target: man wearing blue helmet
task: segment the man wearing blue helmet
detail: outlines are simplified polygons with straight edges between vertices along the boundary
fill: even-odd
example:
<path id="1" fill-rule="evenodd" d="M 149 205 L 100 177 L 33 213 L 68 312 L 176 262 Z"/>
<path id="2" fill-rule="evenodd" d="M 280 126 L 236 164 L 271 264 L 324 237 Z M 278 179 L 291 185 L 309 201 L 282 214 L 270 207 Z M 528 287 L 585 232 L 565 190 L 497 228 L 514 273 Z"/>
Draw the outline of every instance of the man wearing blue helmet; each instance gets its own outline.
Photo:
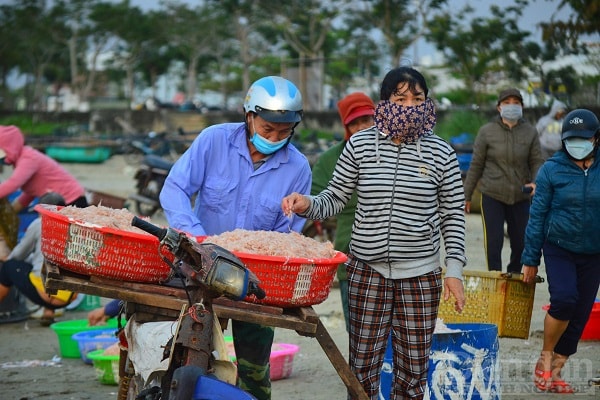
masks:
<path id="1" fill-rule="evenodd" d="M 294 192 L 309 194 L 311 186 L 311 170 L 307 159 L 290 142 L 295 128 L 302 118 L 302 95 L 292 82 L 277 76 L 268 76 L 258 80 L 251 85 L 244 100 L 244 122 L 216 124 L 203 130 L 188 149 L 173 166 L 160 194 L 160 202 L 170 226 L 187 232 L 195 236 L 216 235 L 237 229 L 288 232 L 292 230 L 300 233 L 306 221 L 296 215 L 290 220 L 281 210 L 280 203 L 282 198 Z M 238 386 L 254 395 L 258 399 L 271 399 L 271 390 L 269 360 L 274 334 L 274 328 L 238 321 L 232 321 L 232 330 L 238 367 Z"/>

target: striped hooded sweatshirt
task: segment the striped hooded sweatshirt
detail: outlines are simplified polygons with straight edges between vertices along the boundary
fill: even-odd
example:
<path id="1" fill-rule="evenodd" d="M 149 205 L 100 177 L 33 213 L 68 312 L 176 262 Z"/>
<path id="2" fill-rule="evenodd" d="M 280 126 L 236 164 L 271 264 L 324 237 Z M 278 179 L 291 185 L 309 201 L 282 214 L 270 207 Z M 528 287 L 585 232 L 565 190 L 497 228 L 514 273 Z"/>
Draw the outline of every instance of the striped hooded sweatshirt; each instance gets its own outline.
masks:
<path id="1" fill-rule="evenodd" d="M 363 261 L 387 278 L 398 279 L 420 276 L 440 267 L 441 238 L 445 248 L 446 277 L 462 278 L 462 270 L 466 263 L 465 242 L 464 192 L 458 163 L 455 152 L 447 142 L 430 132 L 413 143 L 397 145 L 374 127 L 356 133 L 348 141 L 336 165 L 331 181 L 321 193 L 310 197 L 311 204 L 303 215 L 312 219 L 323 219 L 340 213 L 356 189 L 358 202 L 350 243 L 350 254 Z"/>

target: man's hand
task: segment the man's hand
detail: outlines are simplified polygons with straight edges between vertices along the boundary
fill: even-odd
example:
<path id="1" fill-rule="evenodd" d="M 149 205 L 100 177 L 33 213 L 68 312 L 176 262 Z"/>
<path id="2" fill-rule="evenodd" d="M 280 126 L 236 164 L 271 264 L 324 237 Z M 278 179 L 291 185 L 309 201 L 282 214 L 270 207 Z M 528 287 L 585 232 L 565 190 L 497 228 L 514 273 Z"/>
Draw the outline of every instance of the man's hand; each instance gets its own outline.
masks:
<path id="1" fill-rule="evenodd" d="M 455 310 L 461 314 L 466 302 L 464 292 L 464 288 L 463 283 L 460 279 L 451 277 L 444 278 L 444 301 L 448 301 L 451 294 L 455 300 Z"/>
<path id="2" fill-rule="evenodd" d="M 87 318 L 88 316 L 88 325 L 90 326 L 101 325 L 105 324 L 108 318 L 109 317 L 105 315 L 105 312 L 104 307 L 99 307 L 89 312 Z"/>

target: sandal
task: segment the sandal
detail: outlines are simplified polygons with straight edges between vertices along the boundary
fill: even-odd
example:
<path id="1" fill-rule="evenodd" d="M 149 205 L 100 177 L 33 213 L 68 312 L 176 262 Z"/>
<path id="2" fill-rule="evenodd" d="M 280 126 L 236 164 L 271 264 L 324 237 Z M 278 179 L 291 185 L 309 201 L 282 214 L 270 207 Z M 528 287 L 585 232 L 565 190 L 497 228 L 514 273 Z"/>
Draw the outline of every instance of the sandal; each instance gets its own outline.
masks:
<path id="1" fill-rule="evenodd" d="M 563 380 L 561 379 L 554 379 L 556 380 L 552 380 L 549 390 L 549 392 L 553 393 L 564 394 L 572 394 L 576 392 L 575 388 Z"/>
<path id="2" fill-rule="evenodd" d="M 553 385 L 552 376 L 552 371 L 546 371 L 536 368 L 534 374 L 534 383 L 537 389 L 541 391 L 545 392 L 551 389 Z"/>

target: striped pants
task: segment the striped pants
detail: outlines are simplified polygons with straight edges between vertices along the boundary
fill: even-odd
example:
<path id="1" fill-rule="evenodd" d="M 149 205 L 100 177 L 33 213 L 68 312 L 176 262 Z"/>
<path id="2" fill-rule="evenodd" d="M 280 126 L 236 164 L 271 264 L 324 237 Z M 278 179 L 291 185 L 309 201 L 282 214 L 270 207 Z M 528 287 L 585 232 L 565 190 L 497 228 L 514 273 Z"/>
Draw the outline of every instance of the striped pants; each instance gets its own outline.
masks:
<path id="1" fill-rule="evenodd" d="M 442 289 L 441 268 L 425 275 L 403 279 L 386 279 L 366 264 L 350 256 L 347 264 L 350 326 L 349 339 L 349 364 L 371 400 L 379 400 L 380 374 L 389 334 L 392 333 L 393 355 L 393 383 L 389 400 L 410 399 L 423 399 L 427 381 L 429 357 Z"/>

